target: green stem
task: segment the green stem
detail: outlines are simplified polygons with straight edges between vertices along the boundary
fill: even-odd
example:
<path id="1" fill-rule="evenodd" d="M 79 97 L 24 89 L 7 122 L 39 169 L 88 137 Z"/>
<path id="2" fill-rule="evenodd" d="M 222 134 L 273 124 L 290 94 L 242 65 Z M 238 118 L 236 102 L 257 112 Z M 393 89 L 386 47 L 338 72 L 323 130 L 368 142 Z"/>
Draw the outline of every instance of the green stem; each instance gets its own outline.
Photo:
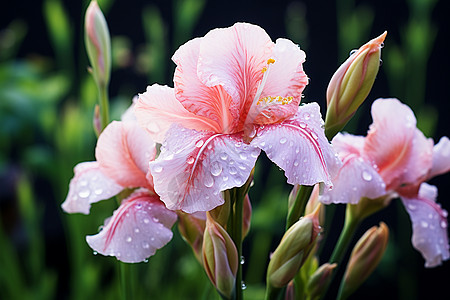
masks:
<path id="1" fill-rule="evenodd" d="M 238 268 L 236 276 L 235 291 L 235 300 L 243 300 L 242 281 L 242 265 L 240 262 L 242 255 L 242 234 L 243 212 L 243 205 L 245 196 L 243 197 L 237 193 L 235 193 L 236 196 L 234 206 L 233 223 L 233 227 L 232 238 L 235 244 L 237 251 L 239 261 Z"/>
<path id="2" fill-rule="evenodd" d="M 133 280 L 132 275 L 132 271 L 130 268 L 130 264 L 119 262 L 120 274 L 121 287 L 122 297 L 123 300 L 128 300 L 133 299 L 133 293 L 132 284 Z"/>
<path id="3" fill-rule="evenodd" d="M 101 117 L 101 128 L 102 132 L 103 130 L 109 123 L 109 106 L 108 89 L 108 85 L 106 84 L 98 84 L 99 98 L 99 102 Z"/>
<path id="4" fill-rule="evenodd" d="M 286 230 L 287 229 L 292 226 L 295 222 L 297 222 L 302 215 L 303 215 L 308 201 L 313 190 L 314 186 L 300 186 L 295 200 L 292 206 L 289 210 L 287 218 Z"/>

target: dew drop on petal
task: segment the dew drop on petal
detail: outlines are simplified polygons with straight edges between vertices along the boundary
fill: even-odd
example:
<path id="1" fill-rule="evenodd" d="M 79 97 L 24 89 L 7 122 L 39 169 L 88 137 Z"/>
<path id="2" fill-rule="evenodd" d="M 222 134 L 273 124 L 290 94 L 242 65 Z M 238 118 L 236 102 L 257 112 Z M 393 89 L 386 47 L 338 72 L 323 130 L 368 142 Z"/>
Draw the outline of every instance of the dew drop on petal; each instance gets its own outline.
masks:
<path id="1" fill-rule="evenodd" d="M 260 141 L 260 146 L 263 147 L 265 146 L 265 142 L 263 140 L 261 143 Z"/>
<path id="2" fill-rule="evenodd" d="M 214 176 L 219 176 L 222 172 L 222 165 L 216 161 L 211 164 L 211 174 Z"/>
<path id="3" fill-rule="evenodd" d="M 170 153 L 172 154 L 170 154 L 165 157 L 164 156 L 164 160 L 169 161 L 173 159 L 174 158 L 174 154 Z"/>
<path id="4" fill-rule="evenodd" d="M 136 209 L 141 209 L 142 207 L 142 203 L 137 203 L 135 206 Z"/>
<path id="5" fill-rule="evenodd" d="M 194 157 L 190 156 L 189 156 L 186 161 L 187 164 L 193 164 L 195 160 Z"/>
<path id="6" fill-rule="evenodd" d="M 153 222 L 158 223 L 159 221 L 160 220 L 156 217 L 154 217 L 152 218 Z"/>
<path id="7" fill-rule="evenodd" d="M 429 224 L 426 222 L 425 221 L 421 221 L 421 226 L 424 228 L 428 228 Z"/>
<path id="8" fill-rule="evenodd" d="M 226 152 L 222 152 L 219 156 L 220 156 L 220 159 L 224 160 L 224 161 L 228 159 L 228 154 Z"/>
<path id="9" fill-rule="evenodd" d="M 158 165 L 154 167 L 153 170 L 154 172 L 158 173 L 162 171 L 163 169 L 163 167 Z"/>
<path id="10" fill-rule="evenodd" d="M 198 142 L 194 145 L 199 148 L 203 146 L 204 142 L 203 140 L 201 140 L 197 141 Z"/>
<path id="11" fill-rule="evenodd" d="M 130 236 L 129 235 L 126 239 L 126 242 L 130 243 L 132 241 L 132 237 Z"/>
<path id="12" fill-rule="evenodd" d="M 140 232 L 139 228 L 135 228 L 134 231 L 135 233 L 139 233 Z"/>
<path id="13" fill-rule="evenodd" d="M 209 176 L 205 176 L 204 183 L 205 186 L 208 187 L 212 187 L 214 184 L 214 180 L 213 178 Z"/>
<path id="14" fill-rule="evenodd" d="M 294 161 L 294 166 L 298 166 L 299 164 L 299 162 L 298 161 Z"/>
<path id="15" fill-rule="evenodd" d="M 305 129 L 307 127 L 306 123 L 302 122 L 299 122 L 299 126 L 303 129 Z"/>
<path id="16" fill-rule="evenodd" d="M 103 189 L 102 188 L 98 188 L 94 190 L 94 193 L 97 195 L 101 195 L 103 193 Z"/>
<path id="17" fill-rule="evenodd" d="M 143 243 L 142 241 L 142 246 L 144 249 L 148 249 L 150 246 L 148 242 L 144 241 Z"/>
<path id="18" fill-rule="evenodd" d="M 151 221 L 150 220 L 146 218 L 142 221 L 146 224 L 147 224 Z"/>
<path id="19" fill-rule="evenodd" d="M 445 229 L 446 228 L 447 228 L 448 225 L 446 221 L 443 220 L 443 222 L 442 220 L 440 224 L 441 228 Z"/>
<path id="20" fill-rule="evenodd" d="M 415 210 L 416 209 L 416 205 L 412 204 L 408 204 L 408 208 L 411 210 Z"/>
<path id="21" fill-rule="evenodd" d="M 281 143 L 279 144 L 285 144 L 287 142 L 287 138 L 283 137 L 282 137 L 279 142 Z"/>
<path id="22" fill-rule="evenodd" d="M 232 176 L 233 175 L 237 174 L 237 169 L 235 167 L 231 167 L 229 168 L 229 172 Z"/>
<path id="23" fill-rule="evenodd" d="M 224 176 L 222 177 L 223 181 L 227 181 L 229 179 L 228 176 Z"/>
<path id="24" fill-rule="evenodd" d="M 89 197 L 90 194 L 90 190 L 88 189 L 82 189 L 84 190 L 79 191 L 78 196 L 82 198 L 85 198 Z"/>
<path id="25" fill-rule="evenodd" d="M 362 176 L 363 180 L 367 181 L 371 181 L 372 180 L 372 176 L 368 171 L 365 170 L 362 172 Z"/>
<path id="26" fill-rule="evenodd" d="M 247 154 L 245 153 L 240 153 L 240 159 L 245 160 L 247 159 Z"/>

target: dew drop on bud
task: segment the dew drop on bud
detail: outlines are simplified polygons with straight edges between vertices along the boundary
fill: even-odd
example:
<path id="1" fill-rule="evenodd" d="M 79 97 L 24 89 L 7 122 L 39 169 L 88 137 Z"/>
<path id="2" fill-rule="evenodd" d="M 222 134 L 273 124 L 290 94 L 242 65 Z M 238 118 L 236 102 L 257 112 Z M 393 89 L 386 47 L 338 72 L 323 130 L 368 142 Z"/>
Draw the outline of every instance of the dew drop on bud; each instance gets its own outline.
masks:
<path id="1" fill-rule="evenodd" d="M 356 49 L 354 49 L 349 52 L 349 56 L 353 55 L 354 54 L 359 50 Z"/>

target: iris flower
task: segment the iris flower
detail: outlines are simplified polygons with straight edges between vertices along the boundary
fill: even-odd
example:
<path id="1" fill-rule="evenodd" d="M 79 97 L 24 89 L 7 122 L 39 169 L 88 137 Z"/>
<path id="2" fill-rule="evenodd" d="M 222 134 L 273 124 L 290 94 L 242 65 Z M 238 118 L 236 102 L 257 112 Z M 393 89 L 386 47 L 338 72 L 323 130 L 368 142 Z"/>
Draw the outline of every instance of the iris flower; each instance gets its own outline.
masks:
<path id="1" fill-rule="evenodd" d="M 106 220 L 102 229 L 97 235 L 87 236 L 87 242 L 95 252 L 105 255 L 113 256 L 124 262 L 140 262 L 145 260 L 170 241 L 172 237 L 171 229 L 177 218 L 176 213 L 167 209 L 154 191 L 151 174 L 148 169 L 148 163 L 154 159 L 156 154 L 156 145 L 146 132 L 136 123 L 132 114 L 129 110 L 121 122 L 114 121 L 108 125 L 99 137 L 96 148 L 96 161 L 79 163 L 74 169 L 75 176 L 70 182 L 68 195 L 62 207 L 67 213 L 79 213 L 88 214 L 92 203 L 110 198 L 127 189 L 130 195 L 121 201 L 120 205 L 111 217 Z"/>
<path id="2" fill-rule="evenodd" d="M 135 111 L 139 124 L 148 131 L 156 142 L 162 143 L 161 152 L 157 159 L 150 164 L 155 190 L 169 209 L 188 212 L 208 211 L 224 203 L 221 191 L 244 185 L 262 149 L 272 161 L 284 170 L 288 183 L 310 185 L 321 182 L 328 187 L 332 186 L 331 179 L 340 167 L 340 162 L 324 134 L 319 106 L 315 103 L 299 106 L 303 91 L 309 80 L 303 70 L 305 54 L 296 44 L 286 39 L 277 39 L 275 44 L 260 26 L 243 23 L 237 23 L 231 27 L 212 30 L 203 37 L 194 39 L 181 46 L 171 59 L 177 64 L 174 76 L 174 88 L 155 84 L 148 87 L 146 92 L 140 95 Z"/>
<path id="3" fill-rule="evenodd" d="M 338 174 L 333 180 L 335 187 L 332 191 L 327 191 L 321 197 L 321 201 L 327 203 L 348 203 L 355 204 L 363 197 L 372 199 L 383 197 L 390 199 L 400 197 L 411 219 L 413 228 L 412 243 L 415 248 L 421 252 L 426 261 L 425 267 L 433 267 L 450 258 L 447 230 L 447 212 L 436 202 L 437 194 L 437 188 L 424 182 L 433 177 L 450 171 L 450 140 L 444 136 L 435 146 L 432 139 L 426 138 L 416 126 L 416 119 L 411 109 L 396 99 L 377 99 L 372 106 L 372 114 L 373 122 L 366 137 L 339 133 L 332 141 L 344 164 Z"/>

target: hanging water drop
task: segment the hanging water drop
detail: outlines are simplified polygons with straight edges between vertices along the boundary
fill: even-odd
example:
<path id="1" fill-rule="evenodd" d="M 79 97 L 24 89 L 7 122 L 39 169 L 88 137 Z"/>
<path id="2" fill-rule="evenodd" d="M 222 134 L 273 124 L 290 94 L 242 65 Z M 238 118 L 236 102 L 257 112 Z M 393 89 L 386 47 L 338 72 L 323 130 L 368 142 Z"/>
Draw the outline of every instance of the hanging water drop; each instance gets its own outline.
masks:
<path id="1" fill-rule="evenodd" d="M 99 253 L 97 251 L 93 251 L 93 255 L 97 255 Z"/>
<path id="2" fill-rule="evenodd" d="M 241 283 L 241 286 L 242 290 L 245 290 L 247 287 L 245 283 L 244 282 L 243 280 Z"/>
<path id="3" fill-rule="evenodd" d="M 367 181 L 371 181 L 373 177 L 372 176 L 368 171 L 364 170 L 362 173 L 362 176 L 363 180 Z"/>
<path id="4" fill-rule="evenodd" d="M 240 263 L 242 266 L 245 262 L 245 257 L 243 256 L 241 256 Z"/>
<path id="5" fill-rule="evenodd" d="M 359 50 L 356 49 L 354 49 L 349 52 L 349 56 L 351 56 L 357 52 Z"/>

